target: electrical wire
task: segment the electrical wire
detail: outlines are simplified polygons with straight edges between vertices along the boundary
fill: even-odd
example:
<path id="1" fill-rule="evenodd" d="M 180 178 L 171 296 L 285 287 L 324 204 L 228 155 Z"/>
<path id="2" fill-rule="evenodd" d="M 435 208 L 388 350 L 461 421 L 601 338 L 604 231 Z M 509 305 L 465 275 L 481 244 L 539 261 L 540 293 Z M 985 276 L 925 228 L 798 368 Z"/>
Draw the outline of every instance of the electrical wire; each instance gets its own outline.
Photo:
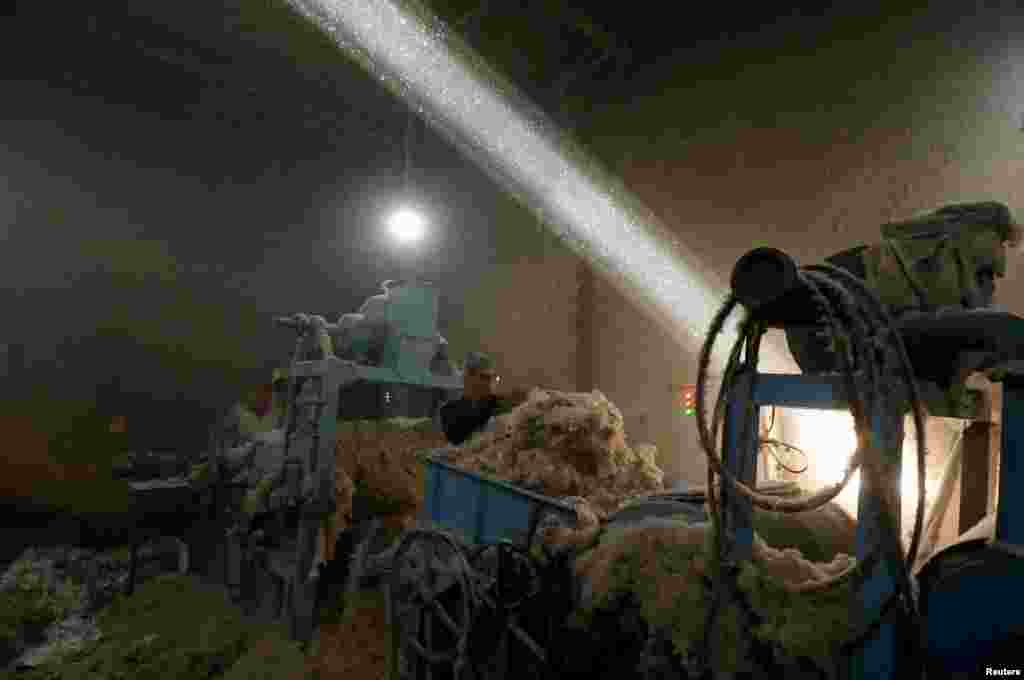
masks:
<path id="1" fill-rule="evenodd" d="M 759 452 L 766 452 L 774 458 L 777 465 L 789 473 L 797 475 L 802 474 L 809 468 L 809 458 L 806 452 L 801 448 L 770 436 L 775 427 L 776 411 L 776 405 L 770 406 L 770 418 L 767 426 L 761 436 L 759 442 Z M 799 469 L 791 468 L 780 460 L 778 449 L 785 449 L 799 453 L 803 457 L 805 462 L 803 467 Z"/>
<path id="2" fill-rule="evenodd" d="M 410 190 L 411 156 L 412 135 L 415 118 L 414 114 L 411 110 L 407 117 L 407 121 L 404 138 L 403 178 L 402 176 L 403 185 L 402 189 L 407 195 Z"/>
<path id="3" fill-rule="evenodd" d="M 760 441 L 761 450 L 769 453 L 775 460 L 777 465 L 786 471 L 792 474 L 799 475 L 804 473 L 808 470 L 809 464 L 809 458 L 807 453 L 801 448 L 778 439 L 765 437 L 762 437 Z M 804 458 L 804 466 L 798 469 L 789 467 L 780 459 L 778 451 L 780 448 L 785 449 L 799 453 Z"/>

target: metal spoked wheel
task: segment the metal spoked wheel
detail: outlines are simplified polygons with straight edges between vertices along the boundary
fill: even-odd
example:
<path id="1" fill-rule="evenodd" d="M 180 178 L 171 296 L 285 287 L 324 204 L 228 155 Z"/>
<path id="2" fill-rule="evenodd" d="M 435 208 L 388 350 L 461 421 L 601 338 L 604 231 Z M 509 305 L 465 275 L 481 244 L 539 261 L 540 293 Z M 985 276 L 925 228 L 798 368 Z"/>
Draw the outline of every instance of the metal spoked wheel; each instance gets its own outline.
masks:
<path id="1" fill-rule="evenodd" d="M 478 598 L 482 605 L 474 624 L 475 641 L 473 652 L 477 673 L 482 679 L 494 680 L 525 675 L 538 677 L 547 666 L 547 653 L 521 625 L 520 616 L 525 605 L 540 592 L 541 586 L 537 567 L 528 550 L 517 545 L 505 541 L 478 547 L 471 553 L 470 562 L 476 583 Z M 521 654 L 512 654 L 512 640 L 530 652 L 528 657 Z M 510 669 L 509 664 L 511 659 L 525 667 Z"/>
<path id="2" fill-rule="evenodd" d="M 444 532 L 415 530 L 406 534 L 395 552 L 390 582 L 390 613 L 396 651 L 392 659 L 399 678 L 439 677 L 422 671 L 446 665 L 454 679 L 463 677 L 475 595 L 468 565 L 458 543 Z"/>

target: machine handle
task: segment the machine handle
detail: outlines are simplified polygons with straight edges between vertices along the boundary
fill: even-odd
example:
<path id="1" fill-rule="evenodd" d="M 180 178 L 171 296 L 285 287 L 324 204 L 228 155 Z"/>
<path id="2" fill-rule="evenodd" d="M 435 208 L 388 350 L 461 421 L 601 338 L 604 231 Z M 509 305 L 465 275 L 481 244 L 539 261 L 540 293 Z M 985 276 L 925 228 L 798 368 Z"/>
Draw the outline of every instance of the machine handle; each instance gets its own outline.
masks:
<path id="1" fill-rule="evenodd" d="M 790 325 L 819 325 L 817 306 L 809 289 L 801 283 L 798 266 L 794 259 L 776 248 L 762 247 L 750 251 L 739 259 L 734 267 L 730 281 L 733 293 L 738 301 L 770 328 L 783 328 Z"/>
<path id="2" fill-rule="evenodd" d="M 333 326 L 329 324 L 321 317 L 298 313 L 290 317 L 275 317 L 274 321 L 276 325 L 294 330 L 300 334 L 300 342 L 310 334 L 315 334 L 317 343 L 324 358 L 334 356 L 333 343 L 330 337 L 330 332 Z"/>
<path id="3" fill-rule="evenodd" d="M 305 330 L 310 324 L 309 318 L 301 314 L 297 314 L 290 317 L 275 317 L 274 320 L 275 325 L 299 331 Z"/>
<path id="4" fill-rule="evenodd" d="M 798 286 L 797 266 L 794 260 L 785 253 L 775 248 L 761 247 L 750 251 L 741 257 L 734 266 L 731 278 L 731 287 L 739 302 L 749 309 L 756 309 L 766 304 L 779 299 Z"/>

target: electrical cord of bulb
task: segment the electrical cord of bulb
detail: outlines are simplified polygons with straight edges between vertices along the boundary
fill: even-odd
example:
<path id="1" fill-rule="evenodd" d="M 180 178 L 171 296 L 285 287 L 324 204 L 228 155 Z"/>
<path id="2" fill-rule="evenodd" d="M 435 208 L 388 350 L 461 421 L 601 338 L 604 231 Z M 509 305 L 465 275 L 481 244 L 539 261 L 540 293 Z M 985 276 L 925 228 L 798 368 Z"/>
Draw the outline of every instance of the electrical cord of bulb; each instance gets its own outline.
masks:
<path id="1" fill-rule="evenodd" d="M 882 397 L 893 393 L 881 380 L 895 377 L 904 384 L 917 435 L 918 495 L 912 537 L 905 556 L 896 526 L 896 514 L 883 494 L 879 516 L 882 542 L 846 570 L 827 579 L 786 586 L 792 592 L 824 591 L 849 580 L 852 590 L 859 590 L 881 556 L 897 566 L 894 592 L 886 599 L 877 617 L 841 645 L 841 653 L 848 654 L 872 637 L 898 603 L 915 631 L 921 631 L 917 598 L 910 570 L 916 559 L 921 537 L 925 503 L 925 443 L 924 410 L 907 351 L 885 307 L 860 279 L 841 269 L 828 265 L 803 266 L 797 273 L 800 284 L 810 291 L 838 357 L 849 409 L 854 419 L 859 444 L 839 482 L 808 496 L 796 499 L 770 496 L 758 492 L 736 479 L 723 465 L 716 449 L 725 408 L 740 367 L 756 372 L 759 348 L 766 327 L 749 313 L 742 323 L 727 363 L 709 427 L 706 410 L 707 378 L 714 342 L 739 302 L 731 293 L 713 319 L 700 354 L 696 392 L 696 415 L 700 442 L 708 461 L 708 505 L 719 558 L 720 573 L 704 627 L 704 660 L 708 658 L 711 630 L 726 595 L 744 600 L 735 583 L 735 565 L 726 572 L 721 511 L 715 492 L 716 475 L 724 479 L 730 489 L 761 509 L 788 513 L 814 510 L 835 499 L 861 466 L 865 465 L 866 481 L 882 482 L 875 467 L 881 452 L 872 443 L 873 422 L 879 410 L 894 406 Z M 920 636 L 911 636 L 914 648 L 912 671 L 923 677 L 923 651 Z M 741 441 L 749 441 L 750 432 L 741 432 Z M 860 368 L 860 382 L 853 366 Z"/>
<path id="2" fill-rule="evenodd" d="M 765 433 L 760 437 L 759 442 L 760 451 L 764 451 L 770 454 L 775 460 L 777 465 L 782 469 L 792 474 L 797 475 L 803 474 L 808 470 L 809 464 L 809 458 L 806 452 L 802 448 L 770 436 L 775 424 L 775 406 L 771 406 L 769 425 L 765 429 Z M 804 462 L 803 467 L 798 469 L 792 468 L 785 464 L 779 456 L 779 449 L 783 449 L 797 453 L 803 457 Z"/>

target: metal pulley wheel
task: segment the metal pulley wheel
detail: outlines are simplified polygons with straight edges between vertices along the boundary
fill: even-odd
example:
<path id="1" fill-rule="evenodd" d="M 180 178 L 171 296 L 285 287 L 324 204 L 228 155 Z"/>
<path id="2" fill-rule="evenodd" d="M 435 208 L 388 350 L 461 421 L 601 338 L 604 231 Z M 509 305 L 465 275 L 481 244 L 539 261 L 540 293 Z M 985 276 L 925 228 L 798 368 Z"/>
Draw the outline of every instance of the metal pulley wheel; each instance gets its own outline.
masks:
<path id="1" fill-rule="evenodd" d="M 474 620 L 474 636 L 473 653 L 477 674 L 483 678 L 496 680 L 519 676 L 521 669 L 510 670 L 510 661 L 530 666 L 531 676 L 547 665 L 547 653 L 520 624 L 520 615 L 524 605 L 541 591 L 537 567 L 528 550 L 506 541 L 477 547 L 472 553 L 470 559 L 479 601 L 483 605 Z M 530 651 L 530 658 L 513 655 L 510 643 L 513 639 Z"/>
<path id="2" fill-rule="evenodd" d="M 390 581 L 389 606 L 396 651 L 393 656 L 398 678 L 419 678 L 421 667 L 452 663 L 453 677 L 460 678 L 464 668 L 475 595 L 469 567 L 458 543 L 445 533 L 425 530 L 414 530 L 406 534 L 395 552 Z"/>

